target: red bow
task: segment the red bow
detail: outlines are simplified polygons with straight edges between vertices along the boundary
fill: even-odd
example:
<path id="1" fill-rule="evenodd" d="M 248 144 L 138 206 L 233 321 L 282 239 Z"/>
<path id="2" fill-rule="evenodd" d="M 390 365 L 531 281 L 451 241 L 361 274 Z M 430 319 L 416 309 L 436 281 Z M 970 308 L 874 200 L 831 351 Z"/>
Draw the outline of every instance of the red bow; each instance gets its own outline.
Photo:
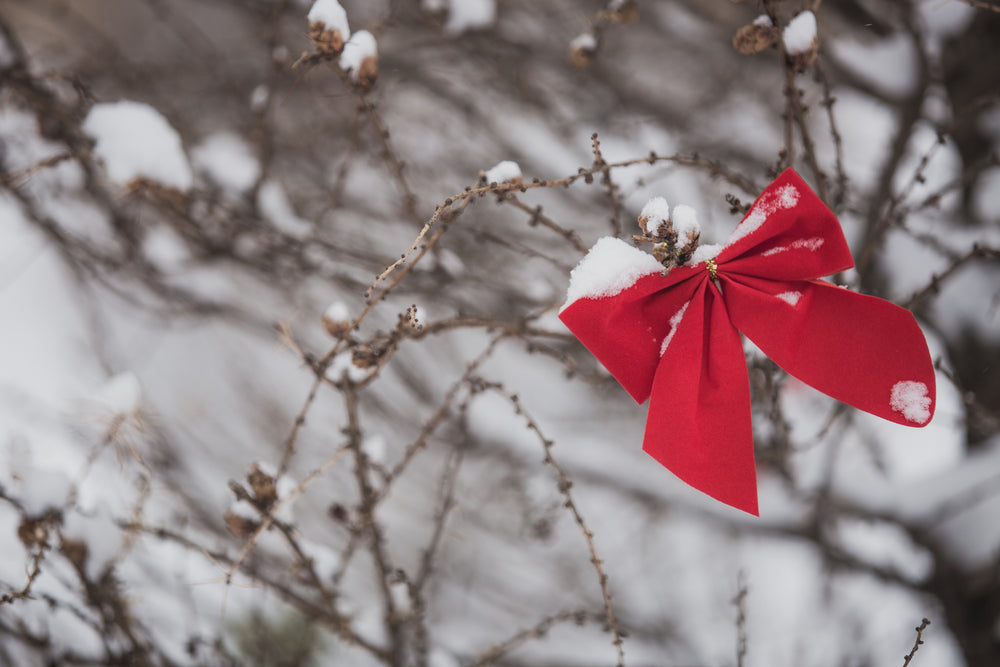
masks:
<path id="1" fill-rule="evenodd" d="M 740 331 L 786 371 L 824 393 L 864 411 L 904 425 L 925 426 L 934 413 L 935 375 L 924 337 L 911 312 L 884 300 L 856 293 L 816 279 L 854 266 L 837 218 L 790 168 L 765 190 L 714 258 L 677 267 L 662 277 L 662 266 L 650 255 L 616 238 L 600 239 L 573 272 L 567 302 L 559 317 L 638 403 L 651 396 L 643 449 L 685 482 L 724 503 L 758 515 L 748 379 Z"/>

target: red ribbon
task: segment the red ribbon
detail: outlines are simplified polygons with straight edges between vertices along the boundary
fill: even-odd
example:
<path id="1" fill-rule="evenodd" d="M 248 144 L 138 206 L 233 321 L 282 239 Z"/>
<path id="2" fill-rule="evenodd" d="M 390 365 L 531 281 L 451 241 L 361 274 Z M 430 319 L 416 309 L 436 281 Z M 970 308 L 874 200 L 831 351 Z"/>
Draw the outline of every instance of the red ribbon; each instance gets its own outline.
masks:
<path id="1" fill-rule="evenodd" d="M 758 515 L 748 378 L 740 332 L 786 371 L 820 391 L 861 410 L 909 427 L 926 425 L 934 413 L 935 375 L 924 337 L 911 312 L 884 300 L 853 292 L 816 279 L 854 266 L 838 220 L 797 174 L 789 168 L 764 191 L 715 258 L 674 268 L 666 277 L 653 257 L 618 239 L 601 239 L 573 272 L 568 301 L 559 317 L 639 404 L 650 398 L 643 449 L 685 482 L 725 504 Z"/>

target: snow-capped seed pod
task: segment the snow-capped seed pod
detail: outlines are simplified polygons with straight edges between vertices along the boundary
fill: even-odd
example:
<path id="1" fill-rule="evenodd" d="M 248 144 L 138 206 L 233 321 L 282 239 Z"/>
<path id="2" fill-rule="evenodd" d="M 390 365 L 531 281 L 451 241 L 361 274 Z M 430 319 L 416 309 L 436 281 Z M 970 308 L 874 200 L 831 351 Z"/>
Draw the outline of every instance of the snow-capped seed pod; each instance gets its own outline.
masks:
<path id="1" fill-rule="evenodd" d="M 317 50 L 325 56 L 334 57 L 341 53 L 347 41 L 351 36 L 346 13 L 337 0 L 315 0 L 307 16 L 310 29 L 310 38 Z"/>
<path id="2" fill-rule="evenodd" d="M 246 478 L 258 507 L 266 511 L 274 504 L 278 497 L 276 473 L 270 466 L 261 462 L 254 462 L 247 473 Z"/>
<path id="3" fill-rule="evenodd" d="M 733 46 L 740 53 L 746 55 L 758 53 L 774 45 L 778 38 L 778 31 L 769 16 L 762 14 L 755 19 L 752 23 L 744 26 L 739 29 L 733 39 Z"/>
<path id="4" fill-rule="evenodd" d="M 590 65 L 593 61 L 596 55 L 598 48 L 598 43 L 596 37 L 590 33 L 582 33 L 571 40 L 568 53 L 568 60 L 571 65 L 577 68 L 584 68 Z"/>
<path id="5" fill-rule="evenodd" d="M 662 197 L 653 197 L 645 204 L 638 217 L 638 224 L 644 234 L 670 242 L 672 238 L 676 242 L 676 236 L 671 225 L 669 207 L 668 202 Z"/>
<path id="6" fill-rule="evenodd" d="M 818 51 L 818 44 L 817 27 L 815 15 L 810 11 L 803 11 L 794 17 L 783 29 L 782 35 L 789 64 L 798 72 L 806 71 L 815 61 Z"/>
<path id="7" fill-rule="evenodd" d="M 634 0 L 609 0 L 606 11 L 609 19 L 614 22 L 624 25 L 628 25 L 634 23 L 637 19 L 639 14 L 638 3 Z"/>
<path id="8" fill-rule="evenodd" d="M 236 500 L 226 512 L 224 516 L 224 521 L 226 526 L 230 533 L 239 538 L 248 538 L 257 530 L 260 525 L 260 520 L 258 511 L 253 507 L 251 503 L 245 500 Z"/>
<path id="9" fill-rule="evenodd" d="M 377 41 L 371 33 L 364 29 L 355 33 L 345 45 L 339 59 L 339 64 L 342 69 L 350 74 L 352 80 L 364 90 L 371 90 L 375 85 L 378 74 L 378 56 Z"/>
<path id="10" fill-rule="evenodd" d="M 678 205 L 674 207 L 671 221 L 678 238 L 675 254 L 676 264 L 681 265 L 687 263 L 699 245 L 700 235 L 700 227 L 697 220 L 697 213 L 692 207 L 684 205 Z"/>
<path id="11" fill-rule="evenodd" d="M 341 302 L 333 302 L 326 310 L 322 316 L 321 320 L 324 328 L 332 337 L 339 338 L 351 329 L 352 323 L 347 306 Z"/>

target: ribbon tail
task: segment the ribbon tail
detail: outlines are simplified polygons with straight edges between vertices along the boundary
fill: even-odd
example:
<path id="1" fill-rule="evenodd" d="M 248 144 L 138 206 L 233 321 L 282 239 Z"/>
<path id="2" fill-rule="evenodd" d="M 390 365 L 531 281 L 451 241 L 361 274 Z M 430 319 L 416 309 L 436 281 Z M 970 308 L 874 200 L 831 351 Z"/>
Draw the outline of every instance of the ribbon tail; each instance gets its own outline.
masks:
<path id="1" fill-rule="evenodd" d="M 680 317 L 674 321 L 654 378 L 643 446 L 645 451 L 689 485 L 724 503 L 754 515 L 758 514 L 756 476 L 754 463 L 748 375 L 740 336 L 727 315 L 725 305 L 713 286 L 704 281 Z"/>
<path id="2" fill-rule="evenodd" d="M 773 281 L 745 276 L 725 276 L 723 282 L 728 311 L 734 324 L 769 357 L 793 376 L 838 400 L 888 420 L 908 426 L 924 426 L 932 419 L 935 406 L 935 374 L 924 336 L 911 312 L 885 300 L 860 294 L 820 281 Z"/>

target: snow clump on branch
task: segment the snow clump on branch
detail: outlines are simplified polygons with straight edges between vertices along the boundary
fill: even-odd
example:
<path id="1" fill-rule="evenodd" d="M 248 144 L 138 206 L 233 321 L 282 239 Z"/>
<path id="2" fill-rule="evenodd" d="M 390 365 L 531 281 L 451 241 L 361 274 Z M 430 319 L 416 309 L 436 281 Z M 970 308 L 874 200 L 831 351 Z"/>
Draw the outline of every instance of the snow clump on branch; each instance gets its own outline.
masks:
<path id="1" fill-rule="evenodd" d="M 483 178 L 487 184 L 517 184 L 521 183 L 523 179 L 521 170 L 517 162 L 506 160 L 498 163 L 484 173 Z"/>
<path id="2" fill-rule="evenodd" d="M 816 60 L 818 49 L 817 24 L 815 15 L 810 11 L 804 11 L 794 17 L 785 27 L 782 33 L 786 53 L 790 63 L 796 71 L 804 71 Z"/>
<path id="3" fill-rule="evenodd" d="M 355 33 L 344 46 L 339 61 L 340 67 L 351 76 L 352 81 L 359 85 L 365 90 L 370 90 L 375 84 L 378 74 L 378 56 L 377 41 L 371 33 L 364 29 Z"/>
<path id="4" fill-rule="evenodd" d="M 128 185 L 139 179 L 146 179 L 184 192 L 192 186 L 193 176 L 178 133 L 158 111 L 147 104 L 130 101 L 119 102 L 97 104 L 91 109 L 83 123 L 83 131 L 95 140 L 94 153 L 103 161 L 109 180 L 120 185 Z"/>
<path id="5" fill-rule="evenodd" d="M 326 56 L 333 56 L 340 53 L 351 36 L 346 12 L 337 0 L 316 0 L 312 6 L 307 16 L 310 29 L 310 37 L 317 49 Z"/>

